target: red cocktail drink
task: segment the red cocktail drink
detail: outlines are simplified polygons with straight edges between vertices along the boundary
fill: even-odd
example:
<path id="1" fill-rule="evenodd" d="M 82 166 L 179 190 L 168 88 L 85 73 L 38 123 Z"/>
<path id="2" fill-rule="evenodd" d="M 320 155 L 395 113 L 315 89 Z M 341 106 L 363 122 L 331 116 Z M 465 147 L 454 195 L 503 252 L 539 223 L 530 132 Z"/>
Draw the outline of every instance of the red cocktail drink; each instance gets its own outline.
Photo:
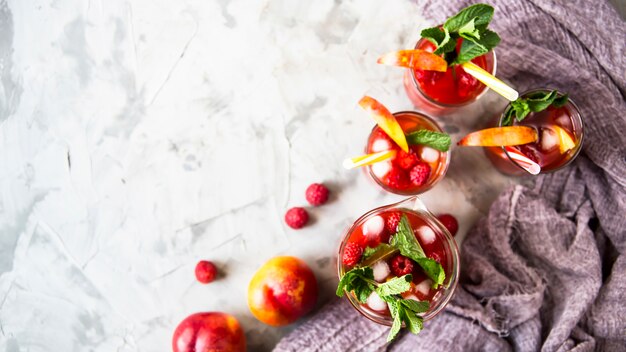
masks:
<path id="1" fill-rule="evenodd" d="M 486 92 L 487 87 L 465 71 L 460 65 L 448 66 L 447 72 L 428 71 L 416 69 L 408 69 L 405 74 L 403 83 L 408 96 L 415 106 L 431 114 L 436 115 L 446 114 L 477 100 Z M 494 50 L 475 58 L 470 61 L 494 75 L 496 74 L 496 58 Z M 417 43 L 415 48 L 431 52 L 435 51 L 435 45 L 426 39 L 422 39 Z M 463 39 L 458 39 L 457 44 L 457 53 L 460 48 Z"/>
<path id="2" fill-rule="evenodd" d="M 450 159 L 450 151 L 442 152 L 423 145 L 410 145 L 408 153 L 404 152 L 380 127 L 375 126 L 370 134 L 365 151 L 367 154 L 396 149 L 397 153 L 393 159 L 383 161 L 367 166 L 367 172 L 376 183 L 389 192 L 404 195 L 413 195 L 422 193 L 433 187 L 446 173 Z M 443 132 L 436 122 L 424 114 L 408 111 L 393 113 L 405 134 L 405 135 L 418 130 L 426 130 L 438 132 Z"/>
<path id="3" fill-rule="evenodd" d="M 553 172 L 566 166 L 577 156 L 581 149 L 583 138 L 583 122 L 577 106 L 569 99 L 567 103 L 561 107 L 550 106 L 542 111 L 528 114 L 522 121 L 513 120 L 513 126 L 527 126 L 537 129 L 538 138 L 536 142 L 510 147 L 515 149 L 541 166 L 541 173 Z M 485 147 L 486 155 L 498 170 L 506 174 L 519 176 L 528 174 L 504 147 Z M 504 118 L 511 107 L 510 103 L 496 122 L 496 126 L 503 126 Z M 539 89 L 523 93 L 522 98 L 532 97 L 535 93 L 544 93 L 550 90 Z M 562 144 L 565 139 L 573 141 L 573 147 L 563 151 Z"/>

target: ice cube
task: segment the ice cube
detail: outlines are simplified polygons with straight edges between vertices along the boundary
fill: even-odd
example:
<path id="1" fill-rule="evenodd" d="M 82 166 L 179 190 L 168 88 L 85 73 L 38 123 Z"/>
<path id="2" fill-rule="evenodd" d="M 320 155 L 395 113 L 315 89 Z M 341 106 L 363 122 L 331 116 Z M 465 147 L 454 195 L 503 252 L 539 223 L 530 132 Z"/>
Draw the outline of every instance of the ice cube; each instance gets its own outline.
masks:
<path id="1" fill-rule="evenodd" d="M 424 296 L 428 296 L 430 292 L 431 287 L 433 283 L 433 281 L 429 279 L 426 279 L 415 286 L 415 290 L 420 293 Z"/>
<path id="2" fill-rule="evenodd" d="M 379 178 L 382 179 L 391 169 L 391 165 L 390 161 L 386 160 L 388 161 L 384 161 L 376 163 L 372 165 L 371 164 L 371 169 L 374 175 Z"/>
<path id="3" fill-rule="evenodd" d="M 540 146 L 543 151 L 549 151 L 557 147 L 559 142 L 558 137 L 555 131 L 550 128 L 542 128 L 541 131 L 541 137 Z"/>
<path id="4" fill-rule="evenodd" d="M 363 224 L 362 229 L 363 234 L 370 240 L 380 236 L 384 229 L 384 219 L 380 216 L 377 215 L 370 218 Z"/>
<path id="5" fill-rule="evenodd" d="M 434 231 L 428 226 L 424 225 L 424 226 L 419 227 L 417 231 L 423 244 L 428 244 L 433 243 L 436 239 L 436 235 Z"/>
<path id="6" fill-rule="evenodd" d="M 390 272 L 390 269 L 387 263 L 381 260 L 381 261 L 376 262 L 372 267 L 374 278 L 377 282 L 382 282 L 386 279 Z"/>
<path id="7" fill-rule="evenodd" d="M 387 303 L 381 299 L 375 291 L 373 291 L 367 299 L 367 303 L 369 307 L 373 310 L 378 311 L 383 311 L 387 309 Z"/>
<path id="8" fill-rule="evenodd" d="M 382 139 L 378 139 L 372 143 L 371 148 L 370 148 L 372 153 L 374 153 L 388 150 L 392 149 L 392 147 L 388 140 Z"/>
<path id="9" fill-rule="evenodd" d="M 439 151 L 436 150 L 432 148 L 426 146 L 422 146 L 420 153 L 420 158 L 424 161 L 428 163 L 433 163 L 437 161 L 439 157 Z"/>

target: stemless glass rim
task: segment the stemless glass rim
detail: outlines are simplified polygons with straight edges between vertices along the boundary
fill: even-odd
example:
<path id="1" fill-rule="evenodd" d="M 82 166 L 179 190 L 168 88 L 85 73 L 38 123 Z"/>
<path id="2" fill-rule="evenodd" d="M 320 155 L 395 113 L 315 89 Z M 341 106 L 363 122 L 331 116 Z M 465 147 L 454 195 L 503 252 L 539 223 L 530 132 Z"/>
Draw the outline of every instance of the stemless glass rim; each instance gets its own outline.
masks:
<path id="1" fill-rule="evenodd" d="M 543 174 L 552 173 L 567 167 L 579 154 L 581 152 L 584 138 L 584 121 L 577 105 L 569 96 L 565 107 L 569 107 L 571 112 L 570 117 L 572 120 L 580 123 L 580 138 L 577 138 L 576 149 L 568 160 L 558 167 L 552 169 L 546 170 L 542 168 L 539 174 Z M 548 92 L 554 90 L 547 88 L 534 88 L 523 92 L 518 96 L 521 98 L 537 92 Z M 504 146 L 501 146 L 502 151 L 506 155 L 510 162 L 520 169 L 527 173 L 527 171 L 514 159 L 511 156 Z M 503 127 L 503 122 L 506 114 L 512 107 L 512 102 L 509 102 L 498 119 L 498 127 Z M 557 90 L 557 94 L 559 97 L 565 95 L 561 91 Z"/>
<path id="2" fill-rule="evenodd" d="M 421 194 L 431 189 L 440 181 L 444 178 L 447 173 L 449 167 L 451 156 L 451 150 L 450 148 L 447 152 L 438 151 L 445 154 L 445 165 L 442 166 L 442 172 L 426 186 L 414 191 L 407 191 L 394 189 L 386 185 L 377 177 L 373 173 L 371 165 L 367 166 L 367 173 L 371 179 L 372 179 L 382 188 L 386 191 L 395 194 L 406 196 L 412 196 Z M 421 112 L 407 110 L 403 111 L 400 111 L 393 113 L 394 117 L 401 115 L 411 115 L 415 118 L 420 118 L 426 121 L 436 128 L 436 132 L 440 132 L 445 133 L 445 132 L 435 119 Z M 368 135 L 365 150 L 366 155 L 368 153 L 367 148 L 368 144 L 373 132 L 377 129 L 377 125 L 375 125 Z"/>
<path id="3" fill-rule="evenodd" d="M 413 85 L 423 98 L 427 100 L 431 104 L 445 108 L 458 108 L 463 107 L 475 102 L 483 96 L 490 89 L 483 84 L 483 89 L 478 95 L 471 99 L 465 102 L 455 104 L 449 103 L 445 103 L 437 101 L 433 99 L 422 90 L 415 76 L 415 70 L 410 68 L 409 67 L 410 74 L 412 81 Z M 492 56 L 493 64 L 493 68 L 490 73 L 495 76 L 497 72 L 497 58 L 495 48 L 483 55 L 488 55 Z M 429 40 L 425 38 L 421 38 L 415 45 L 416 50 L 424 40 Z"/>
<path id="4" fill-rule="evenodd" d="M 428 210 L 420 210 L 407 208 L 402 206 L 403 204 L 419 198 L 418 196 L 412 196 L 402 201 L 378 207 L 366 212 L 357 219 L 352 224 L 344 233 L 338 250 L 337 271 L 339 281 L 344 273 L 341 257 L 345 247 L 348 242 L 349 236 L 363 220 L 372 215 L 386 210 L 397 209 L 404 209 L 424 216 L 433 221 L 445 238 L 445 246 L 452 254 L 450 259 L 452 268 L 449 280 L 448 287 L 444 287 L 444 296 L 437 304 L 436 308 L 428 311 L 422 315 L 424 322 L 432 319 L 442 311 L 452 298 L 457 289 L 460 272 L 460 252 L 455 239 L 440 221 Z M 389 316 L 382 317 L 372 316 L 369 312 L 365 311 L 352 295 L 346 291 L 345 296 L 351 304 L 361 315 L 374 322 L 382 325 L 391 326 L 393 322 Z"/>

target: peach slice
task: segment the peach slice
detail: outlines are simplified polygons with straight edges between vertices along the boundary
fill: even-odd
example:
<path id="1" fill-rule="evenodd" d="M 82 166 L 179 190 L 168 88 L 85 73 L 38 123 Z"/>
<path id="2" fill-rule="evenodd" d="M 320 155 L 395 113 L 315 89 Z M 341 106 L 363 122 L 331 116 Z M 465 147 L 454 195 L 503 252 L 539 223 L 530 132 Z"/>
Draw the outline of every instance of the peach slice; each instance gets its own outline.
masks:
<path id="1" fill-rule="evenodd" d="M 369 165 L 392 158 L 396 156 L 396 150 L 389 150 L 385 151 L 369 154 L 359 156 L 353 158 L 345 159 L 343 163 L 344 168 L 348 169 L 352 169 L 358 167 Z"/>
<path id="2" fill-rule="evenodd" d="M 408 146 L 404 132 L 392 113 L 383 105 L 373 98 L 365 95 L 359 102 L 359 105 L 366 111 L 370 113 L 380 128 L 404 151 L 408 153 Z"/>
<path id="3" fill-rule="evenodd" d="M 563 154 L 572 149 L 576 146 L 575 142 L 567 131 L 560 127 L 555 125 L 556 126 L 552 126 L 552 127 L 556 132 L 559 142 L 558 144 L 560 153 Z"/>
<path id="4" fill-rule="evenodd" d="M 378 58 L 377 63 L 381 64 L 405 67 L 416 69 L 446 72 L 447 68 L 447 62 L 441 57 L 430 52 L 417 49 L 412 50 L 404 50 L 388 53 Z"/>
<path id="5" fill-rule="evenodd" d="M 525 126 L 509 126 L 505 127 L 498 127 L 485 129 L 470 133 L 460 140 L 457 144 L 461 146 L 509 146 L 520 145 L 535 142 L 538 140 L 538 133 L 534 128 Z"/>

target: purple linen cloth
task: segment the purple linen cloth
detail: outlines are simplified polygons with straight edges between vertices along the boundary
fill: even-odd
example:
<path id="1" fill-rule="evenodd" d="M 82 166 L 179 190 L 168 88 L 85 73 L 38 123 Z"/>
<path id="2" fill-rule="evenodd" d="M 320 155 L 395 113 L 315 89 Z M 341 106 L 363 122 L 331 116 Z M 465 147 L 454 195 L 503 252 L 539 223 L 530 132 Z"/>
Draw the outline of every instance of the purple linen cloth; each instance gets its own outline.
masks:
<path id="1" fill-rule="evenodd" d="M 499 75 L 513 82 L 521 90 L 540 87 L 552 87 L 568 92 L 581 110 L 585 125 L 583 153 L 565 170 L 536 177 L 532 187 L 516 186 L 501 194 L 485 217 L 470 231 L 461 248 L 462 272 L 459 288 L 453 300 L 442 314 L 427 323 L 419 336 L 405 334 L 392 344 L 385 344 L 388 327 L 377 325 L 360 316 L 345 300 L 333 301 L 279 343 L 275 351 L 526 351 L 626 351 L 626 125 L 625 24 L 606 1 L 504 0 L 491 2 L 497 8 L 492 25 L 503 39 L 498 49 Z M 432 23 L 441 23 L 445 17 L 472 3 L 467 1 L 443 1 L 417 2 L 423 14 L 433 16 Z"/>

